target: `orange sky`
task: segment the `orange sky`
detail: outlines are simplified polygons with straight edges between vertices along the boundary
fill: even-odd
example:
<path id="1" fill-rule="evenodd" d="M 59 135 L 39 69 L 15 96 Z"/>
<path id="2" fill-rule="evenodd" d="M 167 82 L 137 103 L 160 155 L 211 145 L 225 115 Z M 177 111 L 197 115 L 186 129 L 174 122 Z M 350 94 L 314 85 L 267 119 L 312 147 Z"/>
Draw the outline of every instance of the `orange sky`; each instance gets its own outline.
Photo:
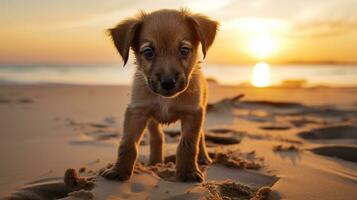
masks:
<path id="1" fill-rule="evenodd" d="M 357 62 L 357 0 L 303 0 L 297 1 L 275 0 L 231 0 L 209 1 L 200 0 L 175 1 L 159 0 L 155 1 L 81 0 L 72 1 L 68 0 L 56 1 L 40 0 L 34 1 L 18 0 L 0 1 L 0 63 L 28 64 L 39 63 L 63 64 L 67 63 L 86 64 L 104 64 L 117 63 L 121 61 L 109 39 L 105 36 L 105 29 L 113 26 L 123 18 L 136 14 L 139 9 L 150 11 L 162 8 L 174 8 L 187 7 L 196 12 L 201 12 L 221 22 L 220 31 L 213 47 L 210 51 L 206 63 L 231 64 L 250 63 L 260 61 L 266 61 L 278 63 L 295 62 L 323 62 L 327 61 L 348 62 Z"/>

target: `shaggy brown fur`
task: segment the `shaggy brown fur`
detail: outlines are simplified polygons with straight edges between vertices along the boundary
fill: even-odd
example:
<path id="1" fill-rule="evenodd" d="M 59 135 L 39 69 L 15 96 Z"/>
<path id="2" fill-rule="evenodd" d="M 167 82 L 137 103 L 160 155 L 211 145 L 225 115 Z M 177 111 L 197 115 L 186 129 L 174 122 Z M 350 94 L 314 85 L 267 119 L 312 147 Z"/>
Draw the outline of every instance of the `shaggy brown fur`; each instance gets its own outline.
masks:
<path id="1" fill-rule="evenodd" d="M 144 130 L 146 126 L 150 133 L 151 154 L 149 164 L 161 163 L 164 161 L 163 148 L 164 139 L 161 124 L 167 124 L 180 120 L 182 129 L 181 139 L 177 151 L 176 178 L 182 181 L 202 181 L 204 177 L 198 167 L 198 163 L 209 164 L 211 160 L 208 155 L 204 141 L 203 127 L 207 101 L 207 95 L 206 82 L 198 64 L 198 45 L 201 44 L 202 50 L 204 56 L 214 40 L 218 23 L 202 15 L 191 13 L 185 10 L 160 10 L 148 14 L 143 12 L 137 17 L 124 20 L 114 28 L 110 30 L 110 34 L 116 47 L 124 61 L 124 66 L 127 61 L 130 47 L 133 50 L 136 58 L 137 68 L 132 86 L 131 101 L 126 110 L 124 125 L 124 134 L 120 144 L 117 163 L 111 168 L 101 173 L 105 178 L 117 180 L 126 180 L 130 178 L 137 158 L 137 149 Z"/>

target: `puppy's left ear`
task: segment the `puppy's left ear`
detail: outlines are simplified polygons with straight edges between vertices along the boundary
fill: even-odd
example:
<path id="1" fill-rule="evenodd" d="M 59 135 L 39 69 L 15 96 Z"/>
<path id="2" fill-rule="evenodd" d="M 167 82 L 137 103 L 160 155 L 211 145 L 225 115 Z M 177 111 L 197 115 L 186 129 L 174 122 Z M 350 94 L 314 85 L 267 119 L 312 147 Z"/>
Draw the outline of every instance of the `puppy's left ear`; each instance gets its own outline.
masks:
<path id="1" fill-rule="evenodd" d="M 205 16 L 197 14 L 188 17 L 189 22 L 192 24 L 196 34 L 201 43 L 203 55 L 205 59 L 206 53 L 207 51 L 214 41 L 219 23 L 216 21 L 214 21 Z"/>

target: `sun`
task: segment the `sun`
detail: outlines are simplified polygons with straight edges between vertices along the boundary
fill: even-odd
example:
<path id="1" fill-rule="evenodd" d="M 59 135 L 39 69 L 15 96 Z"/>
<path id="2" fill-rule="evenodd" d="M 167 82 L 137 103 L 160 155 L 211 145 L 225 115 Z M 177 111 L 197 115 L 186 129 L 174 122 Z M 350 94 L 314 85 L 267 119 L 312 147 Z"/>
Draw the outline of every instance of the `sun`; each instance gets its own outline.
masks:
<path id="1" fill-rule="evenodd" d="M 259 62 L 254 66 L 251 79 L 251 84 L 256 87 L 266 87 L 270 85 L 270 65 L 264 62 Z"/>
<path id="2" fill-rule="evenodd" d="M 254 36 L 249 40 L 249 50 L 251 54 L 260 59 L 265 59 L 270 57 L 275 51 L 277 47 L 277 43 L 275 39 L 271 36 L 267 34 L 266 35 L 262 35 Z"/>

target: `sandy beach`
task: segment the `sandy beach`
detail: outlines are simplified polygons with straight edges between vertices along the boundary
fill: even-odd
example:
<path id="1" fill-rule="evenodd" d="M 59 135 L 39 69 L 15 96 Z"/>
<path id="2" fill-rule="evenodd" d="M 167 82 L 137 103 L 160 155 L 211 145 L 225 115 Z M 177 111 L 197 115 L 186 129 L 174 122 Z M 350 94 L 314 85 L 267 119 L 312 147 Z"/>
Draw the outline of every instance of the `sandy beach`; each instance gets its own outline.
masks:
<path id="1" fill-rule="evenodd" d="M 167 157 L 167 164 L 151 167 L 145 166 L 149 155 L 148 134 L 145 134 L 140 146 L 139 161 L 131 181 L 121 182 L 107 181 L 97 175 L 99 171 L 115 161 L 118 142 L 122 133 L 123 113 L 129 100 L 130 86 L 84 86 L 54 85 L 0 86 L 0 125 L 1 129 L 0 152 L 1 157 L 0 174 L 0 196 L 10 199 L 230 199 L 354 199 L 357 195 L 357 141 L 357 88 L 243 88 L 223 86 L 211 84 L 207 117 L 205 128 L 207 145 L 215 164 L 202 167 L 206 177 L 204 183 L 181 183 L 174 180 L 174 155 L 179 138 L 179 123 L 165 128 L 166 138 L 165 153 Z"/>

